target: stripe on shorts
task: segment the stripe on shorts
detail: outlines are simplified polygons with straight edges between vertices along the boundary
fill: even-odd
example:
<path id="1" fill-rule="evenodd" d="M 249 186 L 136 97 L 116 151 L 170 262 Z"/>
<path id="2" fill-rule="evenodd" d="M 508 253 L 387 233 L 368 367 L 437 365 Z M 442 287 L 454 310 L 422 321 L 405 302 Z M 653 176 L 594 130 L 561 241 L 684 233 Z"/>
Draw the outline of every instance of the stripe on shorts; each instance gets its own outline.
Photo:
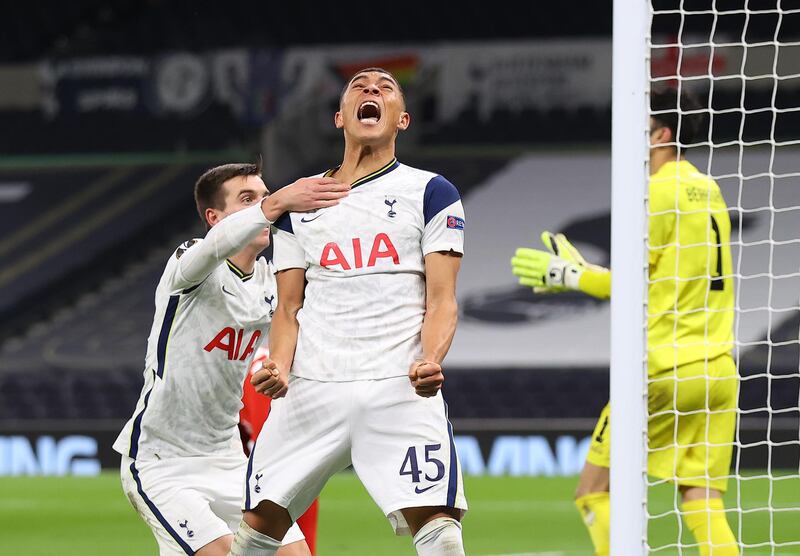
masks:
<path id="1" fill-rule="evenodd" d="M 458 483 L 458 465 L 456 449 L 454 441 L 453 430 L 452 425 L 449 420 L 448 407 L 442 396 L 445 410 L 445 415 L 447 422 L 450 445 L 450 453 L 449 472 L 447 498 L 446 507 L 455 507 L 455 503 Z"/>
<path id="2" fill-rule="evenodd" d="M 251 510 L 250 493 L 250 480 L 252 472 L 253 457 L 255 452 L 257 440 L 257 438 L 253 443 L 253 445 L 250 454 L 248 458 L 248 464 L 246 473 L 245 494 L 245 501 L 244 510 Z"/>
<path id="3" fill-rule="evenodd" d="M 149 508 L 161 524 L 185 552 L 188 556 L 192 556 L 196 553 L 192 549 L 178 534 L 171 526 L 155 505 L 144 492 L 140 478 L 134 462 L 131 463 L 130 468 L 133 478 L 136 483 L 138 492 Z"/>

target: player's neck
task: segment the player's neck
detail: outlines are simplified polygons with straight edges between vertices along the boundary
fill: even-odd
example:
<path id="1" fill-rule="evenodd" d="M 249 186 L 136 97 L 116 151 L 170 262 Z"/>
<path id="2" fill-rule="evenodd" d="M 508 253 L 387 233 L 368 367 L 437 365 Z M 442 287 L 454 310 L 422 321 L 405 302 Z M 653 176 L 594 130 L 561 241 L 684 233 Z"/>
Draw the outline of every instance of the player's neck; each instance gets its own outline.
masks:
<path id="1" fill-rule="evenodd" d="M 346 144 L 345 151 L 342 164 L 333 176 L 344 183 L 351 183 L 382 168 L 392 161 L 395 157 L 395 145 L 393 140 L 391 143 L 381 146 Z"/>
<path id="2" fill-rule="evenodd" d="M 254 269 L 256 260 L 259 254 L 253 247 L 247 247 L 246 248 L 232 256 L 228 259 L 240 270 L 246 274 L 250 274 Z"/>
<path id="3" fill-rule="evenodd" d="M 659 148 L 651 150 L 650 162 L 649 167 L 650 175 L 653 175 L 659 171 L 663 166 L 669 162 L 673 162 L 685 160 L 685 155 L 676 155 L 675 149 L 671 148 Z"/>

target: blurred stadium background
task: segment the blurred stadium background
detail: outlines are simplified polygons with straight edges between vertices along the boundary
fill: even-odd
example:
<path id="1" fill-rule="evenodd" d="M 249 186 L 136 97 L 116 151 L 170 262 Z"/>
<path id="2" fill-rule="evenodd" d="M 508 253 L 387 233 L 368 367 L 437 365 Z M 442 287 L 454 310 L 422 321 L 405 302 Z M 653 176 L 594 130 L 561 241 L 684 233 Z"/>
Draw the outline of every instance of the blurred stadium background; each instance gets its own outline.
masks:
<path id="1" fill-rule="evenodd" d="M 460 327 L 447 362 L 447 395 L 472 508 L 465 522 L 467 549 L 475 554 L 591 555 L 590 545 L 570 498 L 594 422 L 607 399 L 609 305 L 576 295 L 536 296 L 516 286 L 507 264 L 515 246 L 537 243 L 540 229 L 563 230 L 595 263 L 608 264 L 610 248 L 611 1 L 582 3 L 579 10 L 551 1 L 492 8 L 479 2 L 357 5 L 285 3 L 87 0 L 75 3 L 48 1 L 5 5 L 0 48 L 0 412 L 0 554 L 153 554 L 156 545 L 119 490 L 111 442 L 135 405 L 141 386 L 145 342 L 152 319 L 154 287 L 168 255 L 180 241 L 202 234 L 190 196 L 196 176 L 215 163 L 264 159 L 266 180 L 272 188 L 339 163 L 342 139 L 331 123 L 341 86 L 357 68 L 377 65 L 391 70 L 405 86 L 414 123 L 400 141 L 399 159 L 443 174 L 461 189 L 469 221 L 466 257 L 459 283 Z M 798 339 L 797 282 L 770 285 L 767 277 L 740 283 L 742 306 L 788 306 L 796 310 L 744 313 L 740 318 L 742 410 L 737 470 L 798 468 L 798 449 L 798 364 Z M 341 476 L 322 494 L 320 554 L 412 554 L 408 539 L 397 540 L 352 477 Z M 686 55 L 681 71 L 739 71 L 743 53 L 724 50 Z M 715 138 L 737 138 L 740 130 L 762 135 L 769 119 L 720 116 L 714 124 Z M 774 224 L 768 216 L 750 213 L 741 221 L 743 238 L 756 243 Z M 675 73 L 679 55 L 661 50 L 652 62 L 654 75 Z M 740 106 L 741 84 L 715 91 L 715 107 Z M 767 517 L 748 514 L 748 538 L 770 537 Z M 768 263 L 770 253 L 753 245 L 742 265 L 751 272 Z M 721 172 L 740 163 L 734 150 L 715 153 L 714 168 Z M 774 93 L 748 82 L 747 100 L 757 104 Z M 721 19 L 717 33 L 740 36 L 742 21 Z M 784 83 L 780 94 L 800 106 L 800 82 Z M 799 129 L 797 113 L 780 115 L 778 133 Z M 751 497 L 762 502 L 773 494 L 770 486 L 753 484 Z M 778 494 L 798 505 L 800 488 L 795 481 Z M 675 21 L 656 21 L 655 35 L 676 34 Z M 757 168 L 769 153 L 753 149 L 744 162 Z M 785 237 L 800 238 L 800 222 L 783 221 Z M 783 163 L 798 167 L 800 151 L 789 150 Z M 687 19 L 689 25 L 707 33 L 708 20 Z M 777 194 L 797 198 L 796 183 Z M 344 520 L 357 520 L 364 532 L 354 533 Z M 667 536 L 674 523 L 652 525 Z M 800 35 L 800 20 L 783 23 Z M 793 50 L 788 63 L 800 64 L 800 51 Z M 771 324 L 773 346 L 766 345 L 767 322 Z M 766 439 L 777 443 L 767 461 Z"/>

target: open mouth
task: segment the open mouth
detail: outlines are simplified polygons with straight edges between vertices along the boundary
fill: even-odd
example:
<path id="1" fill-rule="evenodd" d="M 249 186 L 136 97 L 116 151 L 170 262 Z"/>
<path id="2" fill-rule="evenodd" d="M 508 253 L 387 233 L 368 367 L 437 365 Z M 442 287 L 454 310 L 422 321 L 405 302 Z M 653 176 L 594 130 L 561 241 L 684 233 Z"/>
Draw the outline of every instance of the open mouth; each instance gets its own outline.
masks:
<path id="1" fill-rule="evenodd" d="M 357 115 L 360 122 L 371 125 L 377 124 L 381 116 L 380 106 L 375 101 L 366 101 L 359 107 Z"/>

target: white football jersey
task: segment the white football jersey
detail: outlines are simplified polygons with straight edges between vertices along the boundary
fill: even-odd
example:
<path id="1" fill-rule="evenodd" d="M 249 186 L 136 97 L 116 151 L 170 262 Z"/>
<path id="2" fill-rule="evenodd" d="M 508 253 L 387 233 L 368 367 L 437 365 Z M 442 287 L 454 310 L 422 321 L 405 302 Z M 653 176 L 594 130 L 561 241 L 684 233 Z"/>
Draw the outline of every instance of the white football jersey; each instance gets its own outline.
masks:
<path id="1" fill-rule="evenodd" d="M 459 193 L 453 185 L 441 176 L 401 164 L 394 160 L 383 168 L 353 183 L 351 193 L 337 205 L 311 213 L 288 213 L 276 222 L 273 260 L 277 271 L 292 268 L 306 269 L 305 302 L 298 314 L 299 332 L 292 372 L 298 376 L 319 381 L 343 381 L 377 379 L 406 375 L 412 362 L 422 356 L 421 332 L 426 300 L 424 255 L 439 251 L 453 251 L 463 255 L 465 219 Z"/>
<path id="2" fill-rule="evenodd" d="M 135 459 L 161 459 L 180 456 L 243 454 L 237 425 L 242 395 L 242 385 L 255 352 L 266 338 L 273 311 L 277 304 L 274 268 L 263 258 L 257 259 L 253 272 L 247 275 L 228 260 L 217 261 L 221 247 L 207 245 L 207 240 L 192 240 L 182 244 L 170 258 L 156 290 L 154 322 L 148 340 L 143 389 L 135 411 L 114 443 L 115 451 Z M 193 271 L 198 278 L 188 279 L 181 269 L 181 259 L 194 256 L 204 249 L 211 254 L 193 258 L 206 265 L 206 270 Z M 261 216 L 263 222 L 259 223 L 256 211 L 245 210 L 262 233 L 270 223 Z M 243 226 L 241 217 L 223 219 Z M 244 240 L 234 237 L 229 252 Z M 241 237 L 241 227 L 235 232 Z"/>

